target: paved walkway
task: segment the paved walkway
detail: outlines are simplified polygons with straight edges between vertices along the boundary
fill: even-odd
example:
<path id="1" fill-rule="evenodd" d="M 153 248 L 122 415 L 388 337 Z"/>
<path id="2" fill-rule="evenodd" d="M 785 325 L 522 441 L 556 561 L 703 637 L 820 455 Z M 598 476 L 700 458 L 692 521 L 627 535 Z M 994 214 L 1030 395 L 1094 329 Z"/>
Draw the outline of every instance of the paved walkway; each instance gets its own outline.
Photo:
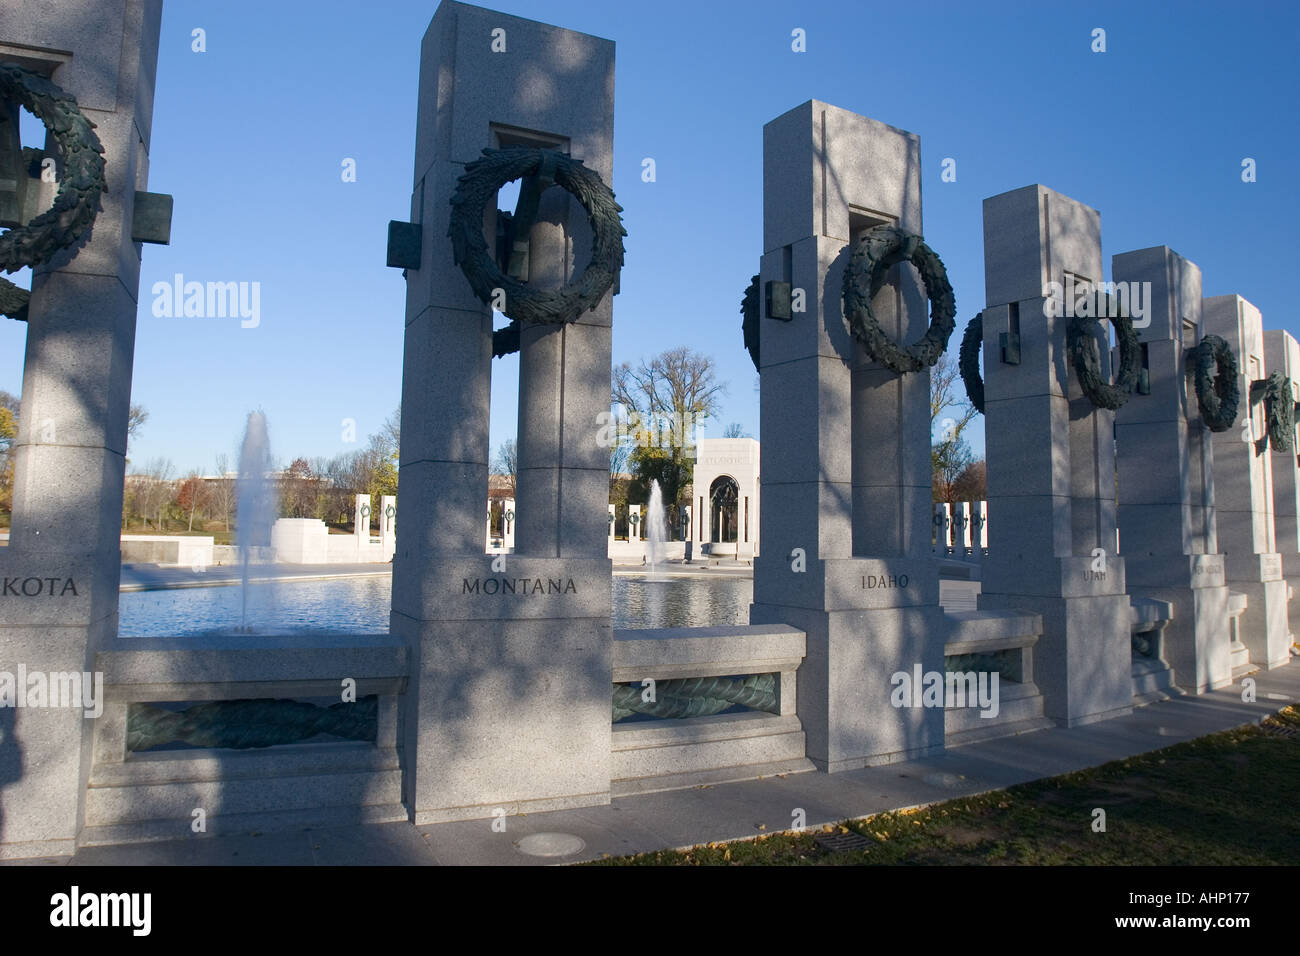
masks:
<path id="1" fill-rule="evenodd" d="M 415 827 L 405 823 L 191 839 L 153 844 L 84 848 L 71 858 L 37 861 L 54 865 L 325 865 L 444 864 L 532 865 L 579 861 L 749 837 L 790 828 L 794 809 L 803 808 L 809 826 L 946 800 L 1091 767 L 1258 720 L 1300 699 L 1300 659 L 1285 667 L 1256 674 L 1257 702 L 1243 703 L 1239 686 L 1197 697 L 1182 697 L 1149 705 L 1126 717 L 1073 729 L 1053 729 L 969 745 L 933 758 L 831 775 L 813 772 L 655 794 L 620 797 L 607 806 L 509 817 L 505 833 L 494 832 L 488 820 Z M 541 833 L 573 835 L 585 843 L 582 851 L 558 858 L 528 856 L 517 846 L 524 837 Z"/>

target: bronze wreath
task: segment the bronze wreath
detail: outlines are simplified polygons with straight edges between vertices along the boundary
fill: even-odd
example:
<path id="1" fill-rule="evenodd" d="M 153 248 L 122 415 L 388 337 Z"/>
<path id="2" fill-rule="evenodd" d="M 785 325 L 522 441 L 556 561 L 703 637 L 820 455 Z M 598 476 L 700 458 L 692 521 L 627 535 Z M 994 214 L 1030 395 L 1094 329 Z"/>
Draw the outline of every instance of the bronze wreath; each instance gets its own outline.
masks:
<path id="1" fill-rule="evenodd" d="M 1073 316 L 1067 328 L 1067 350 L 1084 394 L 1095 407 L 1114 411 L 1123 406 L 1130 396 L 1139 374 L 1141 352 L 1139 339 L 1130 317 L 1121 309 L 1121 314 L 1113 318 L 1120 355 L 1120 367 L 1113 386 L 1102 377 L 1097 349 L 1093 340 L 1092 329 L 1099 325 L 1098 317 Z"/>
<path id="2" fill-rule="evenodd" d="M 742 331 L 744 346 L 750 355 L 756 370 L 759 371 L 759 342 L 760 320 L 759 295 L 759 275 L 754 275 L 744 294 L 740 311 L 742 315 Z"/>
<path id="3" fill-rule="evenodd" d="M 448 234 L 452 242 L 454 262 L 460 266 L 478 299 L 489 303 L 496 289 L 504 290 L 505 315 L 516 321 L 552 324 L 573 322 L 583 313 L 594 308 L 613 285 L 624 261 L 622 210 L 611 191 L 598 174 L 584 166 L 582 161 L 557 152 L 525 147 L 510 147 L 502 149 L 484 149 L 482 157 L 467 164 L 450 201 L 452 208 Z M 483 233 L 483 214 L 485 206 L 503 184 L 538 171 L 545 157 L 554 163 L 555 184 L 572 194 L 585 208 L 593 233 L 591 262 L 580 278 L 560 289 L 540 290 L 505 275 L 489 252 Z"/>
<path id="4" fill-rule="evenodd" d="M 1195 365 L 1194 387 L 1203 422 L 1211 432 L 1223 432 L 1234 426 L 1236 419 L 1239 401 L 1238 366 L 1236 358 L 1226 340 L 1216 335 L 1205 335 L 1194 351 Z"/>
<path id="5" fill-rule="evenodd" d="M 879 226 L 870 230 L 857 241 L 844 271 L 842 293 L 845 320 L 852 334 L 863 344 L 871 358 L 898 373 L 915 372 L 933 365 L 944 352 L 955 325 L 955 299 L 942 262 L 921 237 L 909 234 L 895 227 Z M 932 305 L 930 323 L 924 336 L 915 344 L 901 347 L 884 332 L 872 311 L 870 303 L 884 283 L 887 272 L 894 265 L 903 261 L 911 262 L 919 272 Z"/>
<path id="6" fill-rule="evenodd" d="M 1275 370 L 1264 380 L 1263 399 L 1268 439 L 1274 450 L 1280 452 L 1290 452 L 1294 450 L 1295 420 L 1295 406 L 1293 397 L 1291 380 Z"/>
<path id="7" fill-rule="evenodd" d="M 8 273 L 47 262 L 60 251 L 75 245 L 92 224 L 98 211 L 105 182 L 103 148 L 94 132 L 95 127 L 79 110 L 75 98 L 44 77 L 11 63 L 0 63 L 0 98 L 16 102 L 42 121 L 60 150 L 63 166 L 58 192 L 51 207 L 23 226 L 11 229 L 0 236 L 0 269 Z M 30 293 L 0 276 L 0 313 L 19 320 L 26 320 Z"/>
<path id="8" fill-rule="evenodd" d="M 968 324 L 964 332 L 959 350 L 958 368 L 970 402 L 978 412 L 984 413 L 984 385 L 980 372 L 980 357 L 982 349 L 983 330 L 981 311 Z"/>

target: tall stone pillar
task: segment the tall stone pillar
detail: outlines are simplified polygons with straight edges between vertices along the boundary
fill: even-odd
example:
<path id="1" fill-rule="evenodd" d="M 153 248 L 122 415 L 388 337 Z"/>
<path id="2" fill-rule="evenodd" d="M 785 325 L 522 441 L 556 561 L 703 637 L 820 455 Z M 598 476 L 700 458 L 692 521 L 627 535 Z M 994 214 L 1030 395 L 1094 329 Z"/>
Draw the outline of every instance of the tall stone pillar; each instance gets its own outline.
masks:
<path id="1" fill-rule="evenodd" d="M 483 500 L 487 490 L 492 316 L 455 263 L 447 229 L 457 180 L 482 151 L 516 145 L 556 149 L 582 160 L 608 184 L 612 178 L 614 43 L 553 26 L 445 0 L 435 13 L 422 45 L 412 218 L 421 236 L 419 268 L 409 269 L 400 480 L 403 504 L 394 576 L 392 627 L 411 646 L 414 664 L 405 719 L 405 798 L 416 824 L 491 816 L 498 807 L 512 814 L 609 802 L 611 727 L 611 565 L 600 515 L 608 494 L 608 450 L 598 442 L 598 413 L 609 410 L 611 296 L 566 325 L 522 327 L 517 549 L 494 571 L 483 544 Z M 585 213 L 565 192 L 544 191 L 530 237 L 528 283 L 545 288 L 585 271 L 592 247 Z M 490 249 L 497 224 L 495 210 L 486 208 L 483 220 Z"/>
<path id="2" fill-rule="evenodd" d="M 502 514 L 503 526 L 502 546 L 507 551 L 513 551 L 515 547 L 516 519 L 515 504 L 514 498 L 508 498 L 503 501 L 503 510 Z"/>
<path id="3" fill-rule="evenodd" d="M 807 654 L 799 673 L 798 713 L 807 736 L 807 756 L 821 769 L 836 772 L 940 751 L 944 737 L 943 709 L 891 706 L 892 674 L 943 670 L 945 623 L 939 603 L 938 564 L 932 552 L 929 370 L 900 375 L 873 361 L 850 332 L 842 312 L 842 280 L 853 242 L 874 226 L 888 225 L 922 235 L 919 137 L 825 103 L 809 100 L 764 127 L 764 233 L 760 285 L 790 283 L 792 306 L 788 321 L 770 316 L 767 302 L 761 306 L 761 553 L 756 560 L 752 623 L 788 623 L 807 631 Z M 928 323 L 925 295 L 915 271 L 906 263 L 892 267 L 871 308 L 892 340 L 905 344 L 919 340 Z"/>
<path id="4" fill-rule="evenodd" d="M 971 515 L 973 550 L 970 559 L 975 563 L 981 563 L 984 558 L 984 551 L 987 547 L 987 502 L 983 500 L 971 502 Z"/>
<path id="5" fill-rule="evenodd" d="M 1298 638 L 1293 629 L 1300 624 L 1300 554 L 1300 444 L 1293 429 L 1290 447 L 1270 441 L 1275 537 L 1275 546 L 1282 558 L 1283 572 L 1288 588 L 1288 618 L 1292 644 Z M 1266 371 L 1270 375 L 1276 371 L 1290 381 L 1290 391 L 1285 399 L 1295 404 L 1300 398 L 1300 344 L 1290 333 L 1279 330 L 1269 330 L 1264 333 Z"/>
<path id="6" fill-rule="evenodd" d="M 385 495 L 380 498 L 381 511 L 380 516 L 380 542 L 383 561 L 388 561 L 393 557 L 395 550 L 395 534 L 396 496 Z"/>
<path id="7" fill-rule="evenodd" d="M 356 544 L 357 560 L 362 561 L 369 559 L 370 542 L 371 510 L 371 496 L 367 494 L 356 494 L 354 504 L 354 535 Z"/>
<path id="8" fill-rule="evenodd" d="M 1174 616 L 1163 632 L 1163 658 L 1173 669 L 1176 686 L 1197 694 L 1229 684 L 1232 680 L 1224 560 L 1218 551 L 1212 435 L 1203 422 L 1195 391 L 1192 355 L 1202 336 L 1200 268 L 1163 245 L 1116 255 L 1112 261 L 1112 280 L 1144 293 L 1147 324 L 1137 327 L 1150 394 L 1134 394 L 1115 414 L 1118 463 L 1118 522 L 1129 595 L 1172 603 Z"/>
<path id="9" fill-rule="evenodd" d="M 933 552 L 940 557 L 946 557 L 951 524 L 951 505 L 946 502 L 934 502 L 933 508 L 934 543 Z"/>
<path id="10" fill-rule="evenodd" d="M 33 271 L 18 435 L 13 448 L 15 471 L 10 545 L 0 549 L 0 579 L 18 581 L 18 596 L 8 587 L 0 598 L 0 672 L 92 672 L 94 654 L 116 638 L 124 471 L 142 245 L 133 239 L 137 192 L 147 190 L 153 97 L 161 12 L 161 0 L 70 0 L 50 7 L 9 3 L 0 8 L 0 59 L 47 76 L 75 100 L 102 144 L 107 186 L 88 238 Z M 91 722 L 80 707 L 7 707 L 0 708 L 0 858 L 68 854 L 76 848 L 90 763 Z M 52 140 L 46 139 L 47 156 L 57 152 Z M 29 580 L 43 585 L 34 595 Z"/>
<path id="11" fill-rule="evenodd" d="M 1262 317 L 1257 307 L 1238 295 L 1227 295 L 1203 299 L 1203 331 L 1221 336 L 1238 357 L 1240 398 L 1237 426 L 1214 436 L 1215 497 L 1220 551 L 1225 555 L 1226 580 L 1230 591 L 1246 594 L 1247 606 L 1240 619 L 1239 632 L 1252 664 L 1271 668 L 1288 662 L 1289 650 L 1286 585 L 1274 530 L 1272 455 L 1266 451 L 1264 409 L 1257 396 L 1253 401 L 1251 383 L 1266 379 Z"/>
<path id="12" fill-rule="evenodd" d="M 984 561 L 979 609 L 1022 608 L 1042 615 L 1044 632 L 1034 649 L 1034 677 L 1044 696 L 1046 715 L 1069 727 L 1127 713 L 1132 709 L 1131 651 L 1124 560 L 1116 555 L 1114 413 L 1097 407 L 1083 394 L 1065 348 L 1070 317 L 1049 306 L 1053 281 L 1064 291 L 1070 283 L 1102 281 L 1099 212 L 1045 187 L 1034 184 L 984 200 L 986 306 L 982 315 L 990 556 Z M 1109 343 L 1098 341 L 1100 372 L 1110 375 Z"/>

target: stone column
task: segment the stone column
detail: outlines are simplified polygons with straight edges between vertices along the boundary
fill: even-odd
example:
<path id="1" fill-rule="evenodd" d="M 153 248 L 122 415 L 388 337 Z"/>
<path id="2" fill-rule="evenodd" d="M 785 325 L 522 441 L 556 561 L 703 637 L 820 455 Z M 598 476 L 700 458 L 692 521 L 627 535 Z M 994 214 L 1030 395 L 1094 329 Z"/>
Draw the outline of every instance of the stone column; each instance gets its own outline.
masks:
<path id="1" fill-rule="evenodd" d="M 948 514 L 949 504 L 942 502 L 934 502 L 933 507 L 933 516 L 932 520 L 934 529 L 933 536 L 934 540 L 933 551 L 938 557 L 946 556 L 947 538 L 949 532 L 950 520 Z"/>
<path id="2" fill-rule="evenodd" d="M 1115 415 L 1118 464 L 1118 522 L 1129 595 L 1172 603 L 1174 616 L 1163 632 L 1163 658 L 1173 669 L 1176 686 L 1197 694 L 1232 683 L 1223 555 L 1219 554 L 1214 508 L 1215 482 L 1211 432 L 1204 426 L 1195 392 L 1190 354 L 1202 337 L 1200 268 L 1163 245 L 1113 256 L 1112 279 L 1129 290 L 1130 302 L 1145 301 L 1147 314 L 1136 322 L 1150 394 L 1135 393 Z"/>
<path id="3" fill-rule="evenodd" d="M 984 550 L 987 546 L 987 501 L 981 500 L 972 503 L 973 507 L 972 515 L 973 529 L 972 534 L 974 547 L 971 559 L 976 563 L 980 563 L 984 558 Z"/>
<path id="4" fill-rule="evenodd" d="M 515 510 L 515 501 L 512 497 L 504 500 L 502 517 L 503 523 L 503 548 L 507 551 L 512 551 L 515 547 L 515 532 L 517 517 Z"/>
<path id="5" fill-rule="evenodd" d="M 629 544 L 641 541 L 642 537 L 643 517 L 641 505 L 628 504 L 628 536 Z"/>
<path id="6" fill-rule="evenodd" d="M 359 494 L 355 496 L 354 509 L 354 533 L 356 544 L 357 562 L 369 560 L 371 508 L 369 494 Z"/>
<path id="7" fill-rule="evenodd" d="M 395 550 L 395 532 L 396 500 L 395 496 L 386 495 L 381 497 L 380 538 L 382 557 L 384 561 L 388 561 L 393 557 Z"/>
<path id="8" fill-rule="evenodd" d="M 1066 352 L 1068 317 L 1049 306 L 1050 282 L 1065 290 L 1071 281 L 1102 281 L 1100 217 L 1097 211 L 1043 186 L 1032 185 L 984 200 L 986 306 L 982 314 L 990 555 L 983 564 L 979 609 L 1025 609 L 1042 615 L 1044 632 L 1034 650 L 1034 677 L 1045 697 L 1045 713 L 1063 725 L 1072 726 L 1131 712 L 1133 699 L 1128 602 L 1123 559 L 1116 556 L 1114 413 L 1094 406 L 1082 392 Z M 1110 374 L 1109 345 L 1098 341 L 1102 374 Z"/>
<path id="9" fill-rule="evenodd" d="M 1226 579 L 1230 591 L 1244 593 L 1248 602 L 1240 621 L 1240 634 L 1252 664 L 1272 668 L 1289 661 L 1289 632 L 1287 612 L 1287 585 L 1283 579 L 1282 560 L 1275 543 L 1272 456 L 1266 451 L 1263 403 L 1251 400 L 1251 383 L 1266 378 L 1262 317 L 1257 307 L 1238 295 L 1227 295 L 1203 299 L 1203 331 L 1223 337 L 1238 358 L 1240 398 L 1237 425 L 1213 436 L 1216 505 L 1219 548 L 1225 556 Z"/>
<path id="10" fill-rule="evenodd" d="M 17 581 L 18 596 L 8 587 L 0 598 L 0 672 L 91 672 L 95 653 L 116 639 L 124 470 L 142 246 L 132 240 L 136 192 L 147 190 L 152 110 L 161 9 L 157 0 L 127 0 L 115 3 L 70 0 L 42 12 L 30 4 L 6 4 L 0 11 L 1 59 L 44 74 L 76 100 L 103 145 L 107 188 L 88 238 L 33 271 L 18 435 L 13 445 L 14 483 L 10 544 L 0 550 L 0 579 Z M 0 859 L 72 853 L 82 825 L 82 807 L 91 763 L 91 725 L 82 708 L 0 708 Z M 28 580 L 43 585 L 34 596 Z"/>
<path id="11" fill-rule="evenodd" d="M 1300 606 L 1296 606 L 1300 590 L 1300 468 L 1300 443 L 1293 432 L 1291 449 L 1284 449 L 1270 442 L 1275 534 L 1275 547 L 1282 557 L 1284 577 L 1288 586 L 1288 621 L 1300 621 Z M 1290 380 L 1291 389 L 1287 399 L 1294 403 L 1300 399 L 1300 344 L 1290 333 L 1279 330 L 1269 330 L 1264 333 L 1266 373 L 1277 371 Z"/>
<path id="12" fill-rule="evenodd" d="M 954 537 L 954 546 L 955 556 L 964 561 L 969 560 L 971 556 L 972 545 L 971 504 L 967 502 L 959 502 L 956 506 L 956 513 L 955 522 L 957 533 Z"/>
<path id="13" fill-rule="evenodd" d="M 786 322 L 764 313 L 761 319 L 761 554 L 756 561 L 752 623 L 788 623 L 807 632 L 807 654 L 799 673 L 798 713 L 807 736 L 807 755 L 820 769 L 838 771 L 929 754 L 943 748 L 943 709 L 891 707 L 892 674 L 943 670 L 945 629 L 932 541 L 929 370 L 901 376 L 871 361 L 849 331 L 842 314 L 841 284 L 852 241 L 873 225 L 888 224 L 922 235 L 919 137 L 822 102 L 809 100 L 764 127 L 764 233 L 760 283 L 789 282 L 807 307 Z M 928 323 L 928 305 L 914 269 L 896 265 L 872 305 L 883 327 L 898 342 L 911 343 L 921 336 Z"/>
<path id="14" fill-rule="evenodd" d="M 494 571 L 480 537 L 487 472 L 492 317 L 455 264 L 447 233 L 451 198 L 464 167 L 486 148 L 544 144 L 569 153 L 612 182 L 613 43 L 537 22 L 445 0 L 435 13 L 422 46 L 412 219 L 421 224 L 421 268 L 409 271 L 401 466 L 402 520 L 394 578 L 392 627 L 412 648 L 413 675 L 407 695 L 404 795 L 416 824 L 491 816 L 498 806 L 513 814 L 609 802 L 611 707 L 610 559 L 598 514 L 608 495 L 608 450 L 598 442 L 597 414 L 609 408 L 611 298 L 564 327 L 525 327 L 521 334 L 517 553 Z M 531 238 L 529 282 L 546 283 L 584 271 L 591 250 L 585 215 L 565 193 L 547 190 Z M 487 209 L 484 228 L 495 232 L 495 213 Z"/>

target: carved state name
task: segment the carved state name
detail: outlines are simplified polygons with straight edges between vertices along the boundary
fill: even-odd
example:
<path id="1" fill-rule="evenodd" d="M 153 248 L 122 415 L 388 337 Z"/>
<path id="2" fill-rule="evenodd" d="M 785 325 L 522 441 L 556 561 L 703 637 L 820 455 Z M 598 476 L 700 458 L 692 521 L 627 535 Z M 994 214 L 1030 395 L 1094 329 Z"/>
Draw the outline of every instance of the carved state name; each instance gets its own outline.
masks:
<path id="1" fill-rule="evenodd" d="M 576 587 L 573 579 L 534 579 L 480 578 L 472 579 L 464 578 L 463 583 L 462 594 L 483 594 L 487 595 L 506 594 L 533 595 L 539 594 L 576 593 Z"/>
<path id="2" fill-rule="evenodd" d="M 862 589 L 891 588 L 904 588 L 908 586 L 909 579 L 907 574 L 897 575 L 880 575 L 862 575 Z"/>
<path id="3" fill-rule="evenodd" d="M 77 592 L 73 578 L 64 579 L 59 577 L 25 577 L 4 577 L 0 586 L 0 597 L 36 597 L 43 594 L 49 597 L 62 596 L 69 593 L 77 597 Z"/>

